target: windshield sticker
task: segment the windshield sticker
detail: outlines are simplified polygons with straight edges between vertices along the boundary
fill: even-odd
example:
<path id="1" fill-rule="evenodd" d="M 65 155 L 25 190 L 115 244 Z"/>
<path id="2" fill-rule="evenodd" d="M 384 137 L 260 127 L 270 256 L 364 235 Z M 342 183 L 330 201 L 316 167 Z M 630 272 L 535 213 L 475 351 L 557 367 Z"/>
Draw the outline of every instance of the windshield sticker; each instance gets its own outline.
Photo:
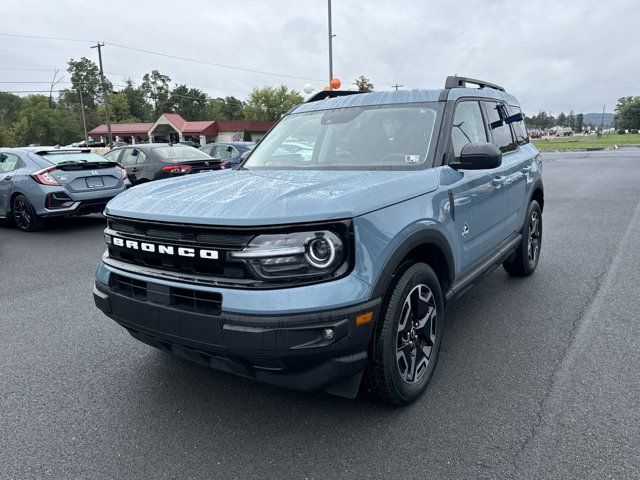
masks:
<path id="1" fill-rule="evenodd" d="M 405 163 L 413 163 L 411 164 L 419 163 L 420 159 L 420 155 L 410 154 L 412 155 L 405 155 Z"/>

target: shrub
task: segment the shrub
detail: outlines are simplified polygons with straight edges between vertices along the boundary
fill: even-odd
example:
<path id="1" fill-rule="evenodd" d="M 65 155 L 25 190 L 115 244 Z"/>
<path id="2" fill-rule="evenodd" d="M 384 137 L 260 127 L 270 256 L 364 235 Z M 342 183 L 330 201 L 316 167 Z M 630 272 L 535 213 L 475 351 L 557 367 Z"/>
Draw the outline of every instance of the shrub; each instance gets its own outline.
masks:
<path id="1" fill-rule="evenodd" d="M 620 129 L 616 132 L 621 135 L 626 134 L 626 130 L 624 129 Z"/>
<path id="2" fill-rule="evenodd" d="M 630 132 L 632 134 L 638 134 L 638 129 L 631 129 Z"/>

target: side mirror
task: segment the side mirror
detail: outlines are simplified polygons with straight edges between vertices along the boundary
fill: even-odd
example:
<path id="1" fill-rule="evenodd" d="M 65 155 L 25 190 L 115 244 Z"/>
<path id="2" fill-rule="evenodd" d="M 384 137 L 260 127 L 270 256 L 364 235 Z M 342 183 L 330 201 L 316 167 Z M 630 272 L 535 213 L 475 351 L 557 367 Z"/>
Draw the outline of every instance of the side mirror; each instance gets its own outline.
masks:
<path id="1" fill-rule="evenodd" d="M 232 152 L 233 148 L 231 145 L 229 145 L 224 149 L 228 152 Z"/>
<path id="2" fill-rule="evenodd" d="M 480 143 L 471 143 L 464 146 L 461 152 L 459 162 L 448 164 L 453 168 L 457 170 L 474 170 L 493 169 L 499 167 L 502 162 L 502 153 L 496 145 L 486 142 Z"/>
<path id="3" fill-rule="evenodd" d="M 4 162 L 6 160 L 7 156 L 5 154 L 1 153 L 0 154 L 0 163 Z"/>
<path id="4" fill-rule="evenodd" d="M 138 156 L 139 152 L 138 150 L 134 148 L 131 153 L 131 155 L 135 157 L 136 156 Z"/>

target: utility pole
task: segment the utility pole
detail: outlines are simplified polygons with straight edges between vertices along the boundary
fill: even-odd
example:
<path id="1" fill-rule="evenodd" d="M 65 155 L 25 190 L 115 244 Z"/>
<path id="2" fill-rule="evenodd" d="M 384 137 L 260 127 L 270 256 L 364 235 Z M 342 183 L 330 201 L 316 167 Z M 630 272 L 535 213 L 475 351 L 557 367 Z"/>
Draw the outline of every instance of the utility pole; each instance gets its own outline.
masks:
<path id="1" fill-rule="evenodd" d="M 99 66 L 102 86 L 104 98 L 106 118 L 108 133 L 108 143 L 110 148 L 113 146 L 112 133 L 109 113 L 108 94 L 106 90 L 105 80 L 103 70 L 102 58 L 101 53 L 101 48 L 106 44 L 98 42 L 95 46 L 89 48 L 98 48 Z"/>
<path id="2" fill-rule="evenodd" d="M 328 0 L 328 29 L 329 51 L 329 89 L 332 90 L 331 81 L 333 78 L 333 68 L 332 45 L 332 38 L 333 40 L 332 26 L 331 0 Z"/>
<path id="3" fill-rule="evenodd" d="M 83 101 L 82 88 L 82 84 L 80 84 L 78 89 L 79 91 L 80 100 L 82 117 L 84 130 L 86 146 L 88 146 L 88 138 L 86 122 L 84 106 Z"/>
<path id="4" fill-rule="evenodd" d="M 392 88 L 395 88 L 396 91 L 399 91 L 397 90 L 405 85 L 394 84 L 396 85 L 392 85 Z"/>
<path id="5" fill-rule="evenodd" d="M 606 105 L 603 105 L 603 109 L 601 119 L 600 132 L 604 131 L 603 130 L 604 119 L 605 109 Z"/>

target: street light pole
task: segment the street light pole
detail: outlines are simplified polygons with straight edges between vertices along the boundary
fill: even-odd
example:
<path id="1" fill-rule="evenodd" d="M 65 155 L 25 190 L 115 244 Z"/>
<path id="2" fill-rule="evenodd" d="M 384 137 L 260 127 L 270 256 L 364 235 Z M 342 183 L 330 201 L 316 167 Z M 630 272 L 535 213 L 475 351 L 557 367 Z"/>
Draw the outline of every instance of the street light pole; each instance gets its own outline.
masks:
<path id="1" fill-rule="evenodd" d="M 333 66 L 332 45 L 332 41 L 333 37 L 332 30 L 332 23 L 331 4 L 331 0 L 328 0 L 328 28 L 329 50 L 329 89 L 332 90 L 331 80 L 333 79 Z"/>
<path id="2" fill-rule="evenodd" d="M 109 113 L 108 94 L 106 88 L 102 62 L 101 49 L 105 44 L 99 42 L 95 45 L 90 48 L 98 48 L 99 66 L 102 86 L 104 98 L 106 118 L 108 133 L 108 141 L 109 147 L 113 147 L 112 132 Z"/>
<path id="3" fill-rule="evenodd" d="M 86 146 L 88 146 L 88 138 L 86 122 L 84 106 L 83 101 L 82 88 L 82 84 L 80 84 L 78 89 L 79 91 L 80 100 L 82 116 L 84 130 L 85 140 Z"/>

